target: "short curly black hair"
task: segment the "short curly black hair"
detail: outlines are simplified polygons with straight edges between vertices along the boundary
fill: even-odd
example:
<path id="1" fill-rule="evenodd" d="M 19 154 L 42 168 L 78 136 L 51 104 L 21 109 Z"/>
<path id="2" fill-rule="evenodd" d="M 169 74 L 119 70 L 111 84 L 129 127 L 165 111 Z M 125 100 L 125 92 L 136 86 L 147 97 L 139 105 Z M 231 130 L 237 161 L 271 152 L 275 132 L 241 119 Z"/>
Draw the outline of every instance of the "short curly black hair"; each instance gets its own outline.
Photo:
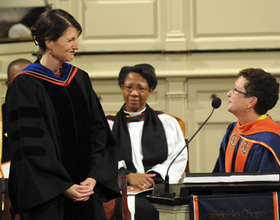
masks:
<path id="1" fill-rule="evenodd" d="M 128 74 L 132 72 L 140 74 L 140 75 L 146 79 L 148 84 L 149 88 L 155 89 L 157 85 L 157 79 L 154 67 L 153 66 L 149 64 L 144 63 L 142 64 L 138 64 L 134 66 L 126 66 L 122 67 L 119 73 L 118 81 L 120 88 L 122 84 L 123 85 L 126 78 Z"/>
<path id="2" fill-rule="evenodd" d="M 279 84 L 276 79 L 272 74 L 267 72 L 260 68 L 246 68 L 248 69 L 244 69 L 239 72 L 238 77 L 244 76 L 243 77 L 248 81 L 244 86 L 246 93 L 248 93 L 252 95 L 257 97 L 258 99 L 257 103 L 254 108 L 255 112 L 260 115 L 267 113 L 267 111 L 273 108 L 276 104 L 278 100 L 279 96 Z"/>

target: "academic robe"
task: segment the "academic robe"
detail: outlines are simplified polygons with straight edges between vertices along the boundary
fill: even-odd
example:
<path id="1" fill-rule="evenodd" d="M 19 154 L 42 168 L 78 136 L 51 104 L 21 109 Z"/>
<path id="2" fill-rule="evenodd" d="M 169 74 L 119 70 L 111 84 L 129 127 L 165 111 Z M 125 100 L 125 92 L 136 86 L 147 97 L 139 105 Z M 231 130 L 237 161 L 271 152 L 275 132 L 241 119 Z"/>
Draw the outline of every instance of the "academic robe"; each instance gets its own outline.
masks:
<path id="1" fill-rule="evenodd" d="M 117 161 L 115 143 L 100 103 L 92 87 L 88 74 L 82 70 L 67 63 L 63 63 L 62 78 L 56 77 L 54 73 L 39 63 L 35 63 L 30 65 L 17 75 L 7 91 L 6 102 L 8 117 L 8 140 L 11 147 L 11 166 L 9 182 L 10 196 L 13 207 L 20 212 L 28 212 L 41 209 L 47 203 L 58 207 L 62 205 L 64 209 L 64 218 L 55 218 L 71 220 L 106 219 L 102 203 L 110 200 L 119 196 L 117 168 Z M 94 178 L 97 182 L 93 194 L 87 202 L 73 202 L 62 194 L 75 183 L 78 184 L 89 177 Z"/>
<path id="2" fill-rule="evenodd" d="M 2 126 L 2 154 L 1 163 L 4 163 L 10 161 L 10 151 L 9 147 L 7 143 L 7 117 L 5 103 L 2 106 Z"/>
<path id="3" fill-rule="evenodd" d="M 228 126 L 226 133 L 221 143 L 220 153 L 213 171 L 214 172 L 276 172 L 280 171 L 280 125 L 273 121 L 269 115 L 264 119 L 258 120 L 242 125 L 241 125 L 239 121 L 233 123 Z"/>

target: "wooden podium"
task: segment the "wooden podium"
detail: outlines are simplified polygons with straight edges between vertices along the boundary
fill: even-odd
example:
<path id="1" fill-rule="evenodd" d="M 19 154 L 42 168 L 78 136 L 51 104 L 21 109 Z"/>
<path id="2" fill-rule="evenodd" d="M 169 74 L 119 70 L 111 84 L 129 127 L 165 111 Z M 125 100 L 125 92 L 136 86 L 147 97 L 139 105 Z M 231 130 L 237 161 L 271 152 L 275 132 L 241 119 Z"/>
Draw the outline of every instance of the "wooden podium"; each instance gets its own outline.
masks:
<path id="1" fill-rule="evenodd" d="M 189 219 L 189 200 L 192 195 L 218 195 L 241 194 L 280 191 L 279 173 L 242 173 L 238 174 L 229 173 L 225 174 L 192 174 L 186 177 L 183 183 L 177 184 L 169 184 L 170 189 L 168 190 L 174 195 L 165 195 L 165 184 L 158 184 L 154 185 L 153 192 L 151 195 L 147 195 L 147 199 L 156 207 L 160 214 L 160 220 L 165 220 L 169 219 L 180 220 L 182 219 L 187 220 Z"/>

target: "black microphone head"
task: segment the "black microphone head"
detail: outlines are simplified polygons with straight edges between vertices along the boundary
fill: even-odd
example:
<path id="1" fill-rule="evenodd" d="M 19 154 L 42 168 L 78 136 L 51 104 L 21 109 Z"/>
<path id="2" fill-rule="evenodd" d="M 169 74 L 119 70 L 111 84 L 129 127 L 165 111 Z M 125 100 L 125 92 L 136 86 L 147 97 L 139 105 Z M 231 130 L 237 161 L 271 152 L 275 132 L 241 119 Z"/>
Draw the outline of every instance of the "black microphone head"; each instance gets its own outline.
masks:
<path id="1" fill-rule="evenodd" d="M 217 97 L 213 99 L 212 102 L 212 107 L 215 109 L 219 108 L 221 104 L 221 102 L 222 102 L 220 98 Z"/>

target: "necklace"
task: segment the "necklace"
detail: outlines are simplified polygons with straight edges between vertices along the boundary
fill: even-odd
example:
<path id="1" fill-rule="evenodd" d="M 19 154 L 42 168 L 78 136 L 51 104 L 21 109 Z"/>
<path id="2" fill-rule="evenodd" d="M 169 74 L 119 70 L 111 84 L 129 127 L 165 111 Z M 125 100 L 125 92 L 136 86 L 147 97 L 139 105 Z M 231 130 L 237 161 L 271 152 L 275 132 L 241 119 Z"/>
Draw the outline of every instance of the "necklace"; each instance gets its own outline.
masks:
<path id="1" fill-rule="evenodd" d="M 61 78 L 62 69 L 63 67 L 63 63 L 61 63 L 58 73 L 55 75 L 60 78 Z"/>

